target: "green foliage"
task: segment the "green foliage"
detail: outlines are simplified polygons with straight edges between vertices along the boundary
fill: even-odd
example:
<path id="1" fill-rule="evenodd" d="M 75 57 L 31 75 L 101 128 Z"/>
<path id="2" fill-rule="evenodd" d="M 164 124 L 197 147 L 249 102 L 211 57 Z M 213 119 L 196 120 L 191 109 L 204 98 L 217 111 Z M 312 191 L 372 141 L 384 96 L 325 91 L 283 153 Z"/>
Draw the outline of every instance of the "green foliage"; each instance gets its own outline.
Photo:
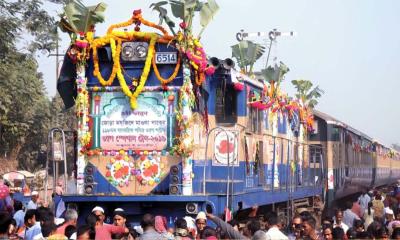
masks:
<path id="1" fill-rule="evenodd" d="M 0 1 L 0 90 L 0 137 L 0 158 L 13 160 L 18 159 L 20 168 L 32 171 L 38 167 L 38 159 L 46 157 L 45 148 L 48 130 L 53 126 L 54 116 L 50 109 L 54 108 L 46 95 L 42 74 L 38 72 L 38 66 L 33 54 L 38 50 L 44 50 L 49 51 L 55 48 L 57 36 L 54 30 L 56 24 L 53 17 L 48 14 L 43 8 L 43 2 L 39 0 L 20 0 L 18 1 Z M 50 0 L 54 3 L 63 3 L 65 0 Z"/>
<path id="2" fill-rule="evenodd" d="M 297 90 L 296 98 L 297 96 L 297 98 L 302 100 L 304 104 L 311 108 L 314 108 L 318 103 L 317 99 L 321 97 L 324 92 L 324 91 L 317 86 L 316 87 L 312 89 L 313 85 L 311 81 L 307 80 L 292 80 L 292 84 L 294 85 Z"/>
<path id="3" fill-rule="evenodd" d="M 261 70 L 261 74 L 263 75 L 264 79 L 270 83 L 274 82 L 275 83 L 278 85 L 282 82 L 286 73 L 290 71 L 290 69 L 282 62 L 280 62 L 279 67 L 276 63 L 274 67 L 270 66 L 268 68 L 264 69 Z"/>
<path id="4" fill-rule="evenodd" d="M 236 59 L 240 68 L 246 73 L 252 73 L 253 66 L 258 59 L 263 55 L 265 51 L 265 47 L 257 43 L 251 42 L 253 41 L 243 40 L 245 41 L 240 41 L 238 44 L 231 46 L 232 50 L 232 57 Z"/>
<path id="5" fill-rule="evenodd" d="M 43 8 L 43 4 L 41 0 L 32 0 L 28 1 L 24 0 L 18 1 L 0 1 L 0 59 L 6 60 L 5 58 L 15 50 L 15 44 L 20 40 L 23 34 L 24 41 L 30 38 L 26 35 L 31 35 L 32 40 L 23 43 L 25 48 L 21 49 L 25 52 L 33 53 L 38 50 L 42 50 L 49 51 L 55 48 L 55 41 L 57 37 L 53 30 L 54 28 L 55 22 L 54 18 L 47 13 Z M 60 2 L 62 1 L 53 0 L 53 2 Z"/>
<path id="6" fill-rule="evenodd" d="M 198 35 L 198 39 L 206 27 L 211 21 L 218 11 L 219 7 L 215 0 L 208 0 L 203 2 L 199 0 L 171 0 L 167 1 L 161 1 L 150 5 L 150 8 L 159 12 L 160 22 L 158 23 L 163 24 L 164 20 L 171 30 L 172 34 L 176 34 L 174 29 L 175 25 L 171 19 L 168 15 L 168 11 L 164 6 L 169 3 L 172 14 L 174 17 L 180 19 L 187 24 L 187 30 L 192 32 L 192 23 L 196 12 L 200 12 L 200 24 L 202 28 Z"/>
<path id="7" fill-rule="evenodd" d="M 90 6 L 86 7 L 80 0 L 72 0 L 66 5 L 64 9 L 66 18 L 67 18 L 69 25 L 73 28 L 76 33 L 81 32 L 85 33 L 89 31 L 91 27 L 93 27 L 96 23 L 104 22 L 104 14 L 103 14 L 105 10 L 107 5 L 104 3 L 100 3 L 94 6 Z"/>

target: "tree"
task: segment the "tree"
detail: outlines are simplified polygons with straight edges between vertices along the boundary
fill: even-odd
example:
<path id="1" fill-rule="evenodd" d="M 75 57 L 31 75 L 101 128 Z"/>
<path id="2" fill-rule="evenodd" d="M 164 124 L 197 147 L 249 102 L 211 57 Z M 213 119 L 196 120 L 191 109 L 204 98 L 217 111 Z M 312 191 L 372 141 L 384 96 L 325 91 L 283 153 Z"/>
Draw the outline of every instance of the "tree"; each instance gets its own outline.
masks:
<path id="1" fill-rule="evenodd" d="M 243 40 L 238 43 L 238 44 L 231 46 L 232 50 L 232 57 L 236 59 L 241 70 L 246 73 L 251 74 L 252 74 L 253 70 L 253 67 L 256 61 L 262 56 L 265 51 L 265 47 L 257 43 L 251 42 L 253 41 Z"/>
<path id="2" fill-rule="evenodd" d="M 0 1 L 0 87 L 3 91 L 0 91 L 0 156 L 9 160 L 19 159 L 20 166 L 33 171 L 42 145 L 46 143 L 47 131 L 50 125 L 51 116 L 49 111 L 50 103 L 45 91 L 42 76 L 38 71 L 38 65 L 34 57 L 36 51 L 50 51 L 54 49 L 57 36 L 55 31 L 56 21 L 43 8 L 43 2 L 39 0 L 21 0 L 17 1 Z M 63 3 L 63 0 L 52 0 L 53 3 Z"/>
<path id="3" fill-rule="evenodd" d="M 301 100 L 307 106 L 311 108 L 313 108 L 318 104 L 318 100 L 317 99 L 321 97 L 324 92 L 324 91 L 317 86 L 312 89 L 313 85 L 311 81 L 307 80 L 292 80 L 292 84 L 294 85 L 297 90 L 297 92 L 296 97 Z"/>

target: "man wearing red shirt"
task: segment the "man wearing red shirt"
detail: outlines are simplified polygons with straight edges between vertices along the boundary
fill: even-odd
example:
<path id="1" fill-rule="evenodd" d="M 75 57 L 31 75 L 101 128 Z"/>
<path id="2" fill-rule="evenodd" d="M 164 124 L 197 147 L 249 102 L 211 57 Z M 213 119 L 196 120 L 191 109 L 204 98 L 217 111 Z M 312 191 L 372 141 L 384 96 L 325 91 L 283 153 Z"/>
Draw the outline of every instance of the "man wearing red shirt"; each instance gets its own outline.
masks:
<path id="1" fill-rule="evenodd" d="M 125 227 L 120 226 L 116 226 L 104 223 L 105 216 L 104 213 L 104 209 L 98 206 L 96 206 L 92 211 L 92 212 L 96 217 L 96 222 L 95 231 L 96 235 L 95 236 L 95 240 L 111 240 L 112 238 L 112 234 L 124 234 L 129 233 L 129 229 Z"/>

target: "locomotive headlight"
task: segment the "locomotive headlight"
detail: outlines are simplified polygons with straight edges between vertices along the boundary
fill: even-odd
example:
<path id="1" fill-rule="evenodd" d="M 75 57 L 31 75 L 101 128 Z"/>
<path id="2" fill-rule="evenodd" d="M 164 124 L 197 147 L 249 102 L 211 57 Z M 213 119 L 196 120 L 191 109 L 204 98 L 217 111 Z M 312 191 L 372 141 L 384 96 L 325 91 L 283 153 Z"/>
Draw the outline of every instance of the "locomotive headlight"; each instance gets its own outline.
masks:
<path id="1" fill-rule="evenodd" d="M 121 48 L 121 59 L 126 62 L 144 61 L 146 59 L 148 48 L 148 43 L 146 42 L 123 42 Z"/>
<path id="2" fill-rule="evenodd" d="M 131 47 L 133 46 L 127 45 L 123 47 L 122 52 L 122 58 L 125 59 L 131 59 L 133 57 L 134 53 L 134 49 Z"/>
<path id="3" fill-rule="evenodd" d="M 135 55 L 139 58 L 145 58 L 147 54 L 147 48 L 143 45 L 140 44 L 136 46 L 135 51 Z"/>

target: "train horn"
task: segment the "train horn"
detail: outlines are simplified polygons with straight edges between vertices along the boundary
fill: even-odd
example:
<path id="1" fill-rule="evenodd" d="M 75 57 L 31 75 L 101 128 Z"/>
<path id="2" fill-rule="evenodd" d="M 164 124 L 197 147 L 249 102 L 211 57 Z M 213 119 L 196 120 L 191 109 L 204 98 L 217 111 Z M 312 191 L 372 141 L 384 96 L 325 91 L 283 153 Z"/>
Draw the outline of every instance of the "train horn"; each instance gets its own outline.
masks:
<path id="1" fill-rule="evenodd" d="M 219 59 L 215 57 L 212 57 L 209 59 L 209 63 L 217 69 L 218 68 L 221 66 L 220 61 Z"/>
<path id="2" fill-rule="evenodd" d="M 223 64 L 224 68 L 229 70 L 230 69 L 234 67 L 235 65 L 234 61 L 230 58 L 226 58 L 223 62 Z"/>

